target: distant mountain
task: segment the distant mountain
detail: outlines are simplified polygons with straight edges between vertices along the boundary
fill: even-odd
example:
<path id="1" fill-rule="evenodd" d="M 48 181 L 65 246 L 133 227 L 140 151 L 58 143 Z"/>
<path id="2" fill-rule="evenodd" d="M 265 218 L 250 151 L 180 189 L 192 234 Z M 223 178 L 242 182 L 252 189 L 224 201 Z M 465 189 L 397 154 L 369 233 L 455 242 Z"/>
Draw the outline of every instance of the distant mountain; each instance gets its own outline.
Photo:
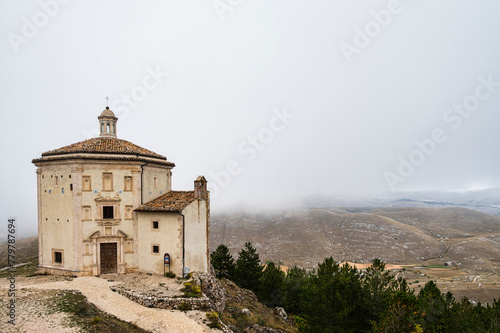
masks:
<path id="1" fill-rule="evenodd" d="M 492 188 L 481 190 L 454 192 L 422 191 L 416 192 L 394 192 L 388 193 L 378 198 L 369 198 L 353 199 L 341 198 L 318 194 L 305 197 L 302 204 L 306 207 L 337 207 L 341 206 L 356 207 L 415 207 L 426 208 L 449 207 L 459 207 L 471 209 L 500 217 L 500 188 Z"/>
<path id="2" fill-rule="evenodd" d="M 392 207 L 307 208 L 259 213 L 236 212 L 212 215 L 210 243 L 211 251 L 221 243 L 226 244 L 235 257 L 246 241 L 252 242 L 260 254 L 263 261 L 270 260 L 288 266 L 296 265 L 307 268 L 311 268 L 326 257 L 332 256 L 336 261 L 350 261 L 367 262 L 377 258 L 393 263 L 422 263 L 428 260 L 450 261 L 466 269 L 500 272 L 500 218 L 486 213 L 460 207 L 429 208 L 415 207 Z M 402 205 L 412 203 L 416 205 L 420 201 L 409 199 L 397 201 Z"/>

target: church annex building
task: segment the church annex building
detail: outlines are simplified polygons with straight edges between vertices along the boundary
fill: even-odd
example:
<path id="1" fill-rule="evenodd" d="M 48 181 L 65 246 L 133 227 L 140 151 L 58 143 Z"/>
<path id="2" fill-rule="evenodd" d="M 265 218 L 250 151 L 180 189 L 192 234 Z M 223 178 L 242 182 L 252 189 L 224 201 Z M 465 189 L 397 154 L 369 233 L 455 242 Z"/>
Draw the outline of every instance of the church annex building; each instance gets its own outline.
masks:
<path id="1" fill-rule="evenodd" d="M 112 273 L 123 274 L 137 272 L 164 274 L 164 255 L 168 252 L 170 259 L 170 270 L 179 277 L 188 272 L 208 272 L 209 252 L 208 247 L 210 210 L 209 195 L 205 178 L 201 176 L 194 180 L 194 191 L 171 191 L 172 168 L 176 165 L 163 156 L 116 137 L 118 119 L 108 107 L 99 116 L 100 136 L 43 153 L 41 157 L 32 161 L 37 168 L 39 272 L 58 275 L 89 276 Z"/>

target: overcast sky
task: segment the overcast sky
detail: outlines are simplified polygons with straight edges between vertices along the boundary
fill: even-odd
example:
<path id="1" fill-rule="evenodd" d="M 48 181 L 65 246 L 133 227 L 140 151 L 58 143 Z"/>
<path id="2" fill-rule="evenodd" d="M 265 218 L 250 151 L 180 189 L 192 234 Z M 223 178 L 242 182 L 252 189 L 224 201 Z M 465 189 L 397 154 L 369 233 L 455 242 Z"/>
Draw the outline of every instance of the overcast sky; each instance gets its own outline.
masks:
<path id="1" fill-rule="evenodd" d="M 500 186 L 499 130 L 500 118 L 500 3 L 496 1 L 312 1 L 286 0 L 264 1 L 227 0 L 185 1 L 88 1 L 75 0 L 5 1 L 0 1 L 0 148 L 0 216 L 3 222 L 9 216 L 16 216 L 23 230 L 36 230 L 36 174 L 31 161 L 45 151 L 97 136 L 97 117 L 106 105 L 106 96 L 119 119 L 117 136 L 166 156 L 177 165 L 173 172 L 173 189 L 190 190 L 197 175 L 205 175 L 212 189 L 212 208 L 215 213 L 227 207 L 269 207 L 300 205 L 301 198 L 314 194 L 341 196 L 375 196 L 394 191 L 423 190 L 460 190 Z"/>

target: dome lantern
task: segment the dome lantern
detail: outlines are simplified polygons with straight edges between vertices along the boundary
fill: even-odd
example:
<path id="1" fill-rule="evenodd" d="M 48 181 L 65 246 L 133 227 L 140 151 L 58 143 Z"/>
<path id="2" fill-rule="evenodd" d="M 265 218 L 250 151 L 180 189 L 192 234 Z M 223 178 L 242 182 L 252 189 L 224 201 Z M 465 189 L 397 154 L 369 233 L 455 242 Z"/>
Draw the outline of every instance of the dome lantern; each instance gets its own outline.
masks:
<path id="1" fill-rule="evenodd" d="M 106 109 L 102 111 L 102 113 L 98 117 L 100 129 L 100 136 L 103 137 L 116 137 L 116 131 L 117 133 L 116 124 L 118 119 L 115 115 L 110 109 L 109 111 L 109 107 L 106 107 Z"/>

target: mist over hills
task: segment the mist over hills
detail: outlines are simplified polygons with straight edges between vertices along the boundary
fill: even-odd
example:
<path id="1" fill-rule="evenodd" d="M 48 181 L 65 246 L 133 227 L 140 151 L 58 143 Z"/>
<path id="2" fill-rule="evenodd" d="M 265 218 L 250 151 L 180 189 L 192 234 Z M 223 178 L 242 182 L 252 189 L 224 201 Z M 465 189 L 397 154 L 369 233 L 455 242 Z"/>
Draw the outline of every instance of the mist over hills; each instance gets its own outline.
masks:
<path id="1" fill-rule="evenodd" d="M 306 207 L 396 207 L 413 207 L 428 208 L 451 207 L 459 207 L 471 209 L 497 216 L 500 216 L 500 188 L 489 188 L 489 189 L 462 191 L 426 191 L 404 192 L 391 192 L 377 198 L 372 198 L 368 197 L 362 198 L 340 198 L 327 195 L 318 194 L 309 196 L 303 199 L 303 206 Z"/>
<path id="2" fill-rule="evenodd" d="M 213 215 L 211 221 L 211 234 L 210 245 L 211 251 L 221 243 L 226 244 L 235 257 L 246 241 L 252 242 L 260 254 L 263 261 L 270 260 L 288 266 L 296 265 L 307 268 L 311 268 L 326 257 L 332 256 L 336 261 L 350 261 L 367 262 L 377 257 L 392 263 L 423 263 L 433 260 L 448 262 L 465 269 L 480 271 L 500 272 L 500 217 L 461 207 L 431 208 L 407 207 L 351 207 L 347 208 L 308 208 L 278 211 L 266 213 L 248 213 L 242 212 Z"/>

